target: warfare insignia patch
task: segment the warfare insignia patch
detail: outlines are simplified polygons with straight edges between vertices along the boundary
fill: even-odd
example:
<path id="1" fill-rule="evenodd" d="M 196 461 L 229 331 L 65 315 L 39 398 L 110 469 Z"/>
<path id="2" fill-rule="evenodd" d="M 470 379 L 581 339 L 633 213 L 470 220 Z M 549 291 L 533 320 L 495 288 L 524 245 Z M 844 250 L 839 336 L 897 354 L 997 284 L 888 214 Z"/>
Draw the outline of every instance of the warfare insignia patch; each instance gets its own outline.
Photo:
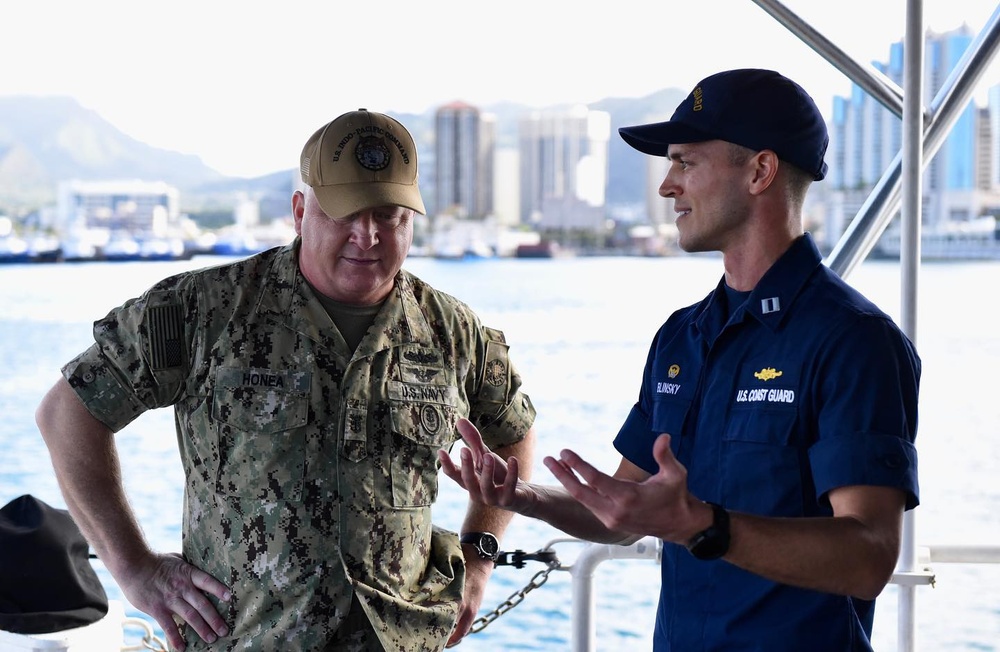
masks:
<path id="1" fill-rule="evenodd" d="M 437 361 L 437 357 L 433 353 L 428 353 L 412 351 L 405 351 L 403 355 L 405 359 L 414 362 L 424 364 L 432 363 Z"/>
<path id="2" fill-rule="evenodd" d="M 391 156 L 391 152 L 382 139 L 371 136 L 360 140 L 355 149 L 355 156 L 360 165 L 364 168 L 371 171 L 379 171 L 385 169 L 390 164 Z"/>
<path id="3" fill-rule="evenodd" d="M 434 378 L 441 370 L 439 369 L 417 368 L 410 369 L 410 371 L 416 378 L 423 382 L 428 382 Z"/>
<path id="4" fill-rule="evenodd" d="M 777 370 L 773 368 L 764 368 L 760 371 L 754 373 L 754 377 L 760 380 L 766 381 L 774 379 L 782 376 L 783 372 Z"/>

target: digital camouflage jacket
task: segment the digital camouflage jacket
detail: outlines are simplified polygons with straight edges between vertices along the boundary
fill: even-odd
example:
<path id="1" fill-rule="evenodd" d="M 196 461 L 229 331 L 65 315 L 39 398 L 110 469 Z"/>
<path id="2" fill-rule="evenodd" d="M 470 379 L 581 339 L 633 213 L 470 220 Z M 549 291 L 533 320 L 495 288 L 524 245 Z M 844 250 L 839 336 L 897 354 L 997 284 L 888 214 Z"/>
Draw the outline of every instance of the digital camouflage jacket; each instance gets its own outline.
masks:
<path id="1" fill-rule="evenodd" d="M 95 344 L 64 367 L 63 373 L 93 415 L 117 433 L 145 410 L 172 405 L 186 481 L 183 523 L 183 556 L 233 589 L 233 600 L 217 604 L 232 632 L 215 649 L 323 649 L 356 595 L 387 650 L 440 650 L 454 626 L 464 578 L 463 558 L 456 534 L 432 526 L 430 508 L 438 492 L 437 449 L 448 448 L 459 438 L 453 425 L 465 415 L 480 427 L 486 444 L 493 449 L 522 440 L 534 420 L 534 409 L 510 360 L 502 332 L 484 327 L 468 306 L 401 270 L 393 290 L 353 355 L 297 268 L 298 241 L 237 262 L 185 273 L 164 280 L 94 323 Z M 205 645 L 188 627 L 189 650 Z"/>

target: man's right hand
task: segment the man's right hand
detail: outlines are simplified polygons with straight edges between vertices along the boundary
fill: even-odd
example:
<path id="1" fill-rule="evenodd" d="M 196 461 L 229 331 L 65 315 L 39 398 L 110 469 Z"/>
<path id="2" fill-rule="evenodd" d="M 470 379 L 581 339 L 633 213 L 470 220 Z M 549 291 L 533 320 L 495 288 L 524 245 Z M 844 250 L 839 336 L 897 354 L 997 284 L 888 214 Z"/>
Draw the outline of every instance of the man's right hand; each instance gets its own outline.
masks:
<path id="1" fill-rule="evenodd" d="M 125 596 L 134 607 L 154 618 L 164 631 L 171 649 L 184 650 L 185 644 L 181 628 L 174 616 L 192 627 L 204 641 L 211 643 L 230 632 L 227 625 L 205 593 L 210 594 L 227 603 L 232 597 L 228 588 L 214 577 L 185 561 L 178 554 L 153 554 L 138 566 L 133 568 L 119 584 Z"/>
<path id="2" fill-rule="evenodd" d="M 529 485 L 519 479 L 519 464 L 516 457 L 511 457 L 506 461 L 486 447 L 478 430 L 469 420 L 463 418 L 458 421 L 457 428 L 465 444 L 460 453 L 461 465 L 457 467 L 446 450 L 438 450 L 438 456 L 444 473 L 467 491 L 472 501 L 527 515 L 536 499 Z"/>

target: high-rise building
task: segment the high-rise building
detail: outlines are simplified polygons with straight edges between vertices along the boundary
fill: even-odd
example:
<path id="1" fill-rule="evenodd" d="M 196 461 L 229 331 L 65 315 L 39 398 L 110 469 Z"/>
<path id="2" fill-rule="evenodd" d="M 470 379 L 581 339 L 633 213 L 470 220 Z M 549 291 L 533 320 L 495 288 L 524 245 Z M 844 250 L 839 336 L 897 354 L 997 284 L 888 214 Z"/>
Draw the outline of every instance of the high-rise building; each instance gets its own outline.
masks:
<path id="1" fill-rule="evenodd" d="M 582 105 L 566 110 L 533 112 L 520 119 L 519 126 L 520 191 L 520 221 L 543 230 L 597 230 L 603 228 L 605 220 L 605 200 L 608 177 L 610 126 L 610 114 L 603 111 L 593 111 Z"/>
<path id="2" fill-rule="evenodd" d="M 988 94 L 987 114 L 988 130 L 988 141 L 987 146 L 990 152 L 989 158 L 990 164 L 990 170 L 988 174 L 989 184 L 995 188 L 1000 187 L 1000 84 L 989 89 Z"/>
<path id="3" fill-rule="evenodd" d="M 841 226 L 857 213 L 869 193 L 902 147 L 902 121 L 855 84 L 851 96 L 834 98 L 829 160 L 831 172 L 828 182 L 831 190 L 827 242 L 834 242 L 841 234 Z M 997 195 L 997 176 L 993 175 L 992 187 L 984 187 L 983 180 L 991 175 L 990 168 L 996 166 L 996 132 L 984 117 L 990 113 L 980 111 L 972 101 L 961 112 L 950 133 L 932 160 L 927 163 L 923 178 L 922 220 L 926 230 L 939 230 L 959 222 L 973 221 L 989 210 Z M 924 58 L 924 103 L 928 107 L 971 43 L 973 36 L 967 25 L 946 33 L 928 32 L 925 37 Z M 891 45 L 888 62 L 872 62 L 877 69 L 899 85 L 903 84 L 903 45 L 901 41 Z"/>
<path id="4" fill-rule="evenodd" d="M 479 109 L 466 103 L 456 101 L 438 108 L 435 115 L 435 214 L 447 214 L 461 218 L 484 218 L 493 212 L 493 185 L 495 142 L 495 120 L 492 115 L 481 113 Z"/>

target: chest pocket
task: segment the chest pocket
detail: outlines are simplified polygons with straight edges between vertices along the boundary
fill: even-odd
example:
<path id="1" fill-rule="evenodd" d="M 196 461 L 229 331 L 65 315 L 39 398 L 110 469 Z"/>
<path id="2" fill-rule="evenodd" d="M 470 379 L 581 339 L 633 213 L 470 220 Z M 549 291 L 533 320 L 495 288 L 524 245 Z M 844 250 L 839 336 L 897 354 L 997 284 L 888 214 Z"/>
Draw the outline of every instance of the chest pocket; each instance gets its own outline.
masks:
<path id="1" fill-rule="evenodd" d="M 802 516 L 805 501 L 810 499 L 812 486 L 807 447 L 796 442 L 796 427 L 798 412 L 796 391 L 787 387 L 772 386 L 737 390 L 736 401 L 724 432 L 721 455 L 724 501 L 732 508 L 770 516 Z"/>
<path id="2" fill-rule="evenodd" d="M 438 489 L 437 450 L 451 446 L 455 439 L 455 425 L 460 415 L 458 388 L 452 385 L 394 381 L 389 383 L 390 413 L 392 424 L 392 448 L 390 466 L 393 505 L 397 507 L 421 507 L 431 505 L 437 497 Z"/>
<path id="3" fill-rule="evenodd" d="M 679 440 L 686 417 L 691 408 L 692 402 L 688 399 L 677 396 L 662 396 L 653 400 L 652 404 L 651 427 L 656 434 L 669 433 L 673 440 Z"/>
<path id="4" fill-rule="evenodd" d="M 301 501 L 307 459 L 305 426 L 309 423 L 310 372 L 293 372 L 262 369 L 223 368 L 218 371 L 212 411 L 218 426 L 218 466 L 216 480 L 217 489 L 222 495 L 272 501 Z"/>

